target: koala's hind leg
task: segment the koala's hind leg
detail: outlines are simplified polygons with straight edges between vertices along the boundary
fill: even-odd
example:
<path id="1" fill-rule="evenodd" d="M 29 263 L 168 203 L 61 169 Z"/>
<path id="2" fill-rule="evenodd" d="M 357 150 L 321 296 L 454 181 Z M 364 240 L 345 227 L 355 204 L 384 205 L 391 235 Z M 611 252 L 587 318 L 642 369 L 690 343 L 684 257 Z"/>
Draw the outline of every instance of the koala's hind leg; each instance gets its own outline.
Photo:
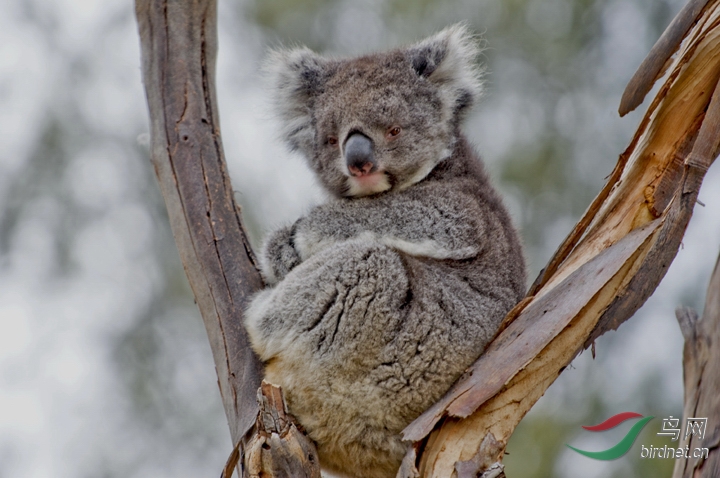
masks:
<path id="1" fill-rule="evenodd" d="M 392 396 L 372 379 L 372 371 L 395 359 L 388 344 L 393 341 L 402 326 L 407 303 L 411 299 L 410 284 L 401 254 L 388 247 L 368 241 L 350 240 L 334 245 L 318 253 L 294 269 L 273 288 L 262 292 L 253 302 L 247 313 L 247 322 L 254 348 L 266 362 L 266 379 L 284 388 L 290 410 L 300 421 L 317 444 L 323 466 L 337 469 L 363 469 L 367 473 L 361 476 L 393 476 L 406 449 L 397 435 L 405 423 L 389 409 Z"/>
<path id="2" fill-rule="evenodd" d="M 295 268 L 278 284 L 261 292 L 255 297 L 246 313 L 246 323 L 254 348 L 265 361 L 296 348 L 304 354 L 317 356 L 353 353 L 359 342 L 370 341 L 378 350 L 391 339 L 399 318 L 399 310 L 408 297 L 409 283 L 402 259 L 397 252 L 383 245 L 370 241 L 357 239 L 338 243 L 321 251 Z"/>

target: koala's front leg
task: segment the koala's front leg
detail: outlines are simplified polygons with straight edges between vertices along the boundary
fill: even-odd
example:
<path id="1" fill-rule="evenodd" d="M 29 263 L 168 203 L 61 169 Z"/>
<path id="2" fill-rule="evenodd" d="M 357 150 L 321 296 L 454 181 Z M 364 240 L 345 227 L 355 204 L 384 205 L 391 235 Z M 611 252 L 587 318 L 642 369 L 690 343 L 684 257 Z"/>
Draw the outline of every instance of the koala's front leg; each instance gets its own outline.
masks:
<path id="1" fill-rule="evenodd" d="M 295 249 L 303 261 L 320 251 L 340 242 L 352 239 L 360 239 L 381 244 L 417 257 L 462 260 L 479 254 L 491 220 L 471 196 L 443 189 L 429 188 L 418 188 L 413 192 L 386 195 L 378 198 L 361 198 L 335 201 L 319 206 L 297 222 L 294 238 Z"/>
<path id="2" fill-rule="evenodd" d="M 302 262 L 300 257 L 295 247 L 294 238 L 296 226 L 292 225 L 280 229 L 272 233 L 266 241 L 261 252 L 261 268 L 265 280 L 270 286 L 280 281 L 294 268 Z"/>

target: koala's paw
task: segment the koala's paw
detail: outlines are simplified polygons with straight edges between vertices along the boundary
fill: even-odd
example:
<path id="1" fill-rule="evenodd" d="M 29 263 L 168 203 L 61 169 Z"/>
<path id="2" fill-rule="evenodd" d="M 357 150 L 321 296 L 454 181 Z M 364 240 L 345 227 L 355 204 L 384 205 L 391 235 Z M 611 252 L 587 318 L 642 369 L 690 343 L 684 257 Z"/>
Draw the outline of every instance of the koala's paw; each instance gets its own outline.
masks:
<path id="1" fill-rule="evenodd" d="M 271 285 L 280 281 L 295 267 L 301 263 L 301 259 L 294 245 L 294 226 L 289 226 L 280 229 L 272 233 L 264 245 L 261 257 L 261 264 L 262 272 L 266 282 Z"/>

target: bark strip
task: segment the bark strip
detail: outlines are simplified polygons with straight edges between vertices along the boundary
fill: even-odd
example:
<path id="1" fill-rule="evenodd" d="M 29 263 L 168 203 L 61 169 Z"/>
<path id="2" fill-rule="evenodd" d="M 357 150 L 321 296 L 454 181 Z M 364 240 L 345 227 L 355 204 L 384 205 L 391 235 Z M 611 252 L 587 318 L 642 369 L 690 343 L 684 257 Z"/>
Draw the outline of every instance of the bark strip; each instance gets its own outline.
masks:
<path id="1" fill-rule="evenodd" d="M 691 27 L 707 4 L 709 0 L 690 0 L 663 33 L 630 81 L 623 94 L 619 109 L 620 116 L 624 116 L 638 107 L 659 77 L 668 59 L 676 52 L 690 27 Z"/>

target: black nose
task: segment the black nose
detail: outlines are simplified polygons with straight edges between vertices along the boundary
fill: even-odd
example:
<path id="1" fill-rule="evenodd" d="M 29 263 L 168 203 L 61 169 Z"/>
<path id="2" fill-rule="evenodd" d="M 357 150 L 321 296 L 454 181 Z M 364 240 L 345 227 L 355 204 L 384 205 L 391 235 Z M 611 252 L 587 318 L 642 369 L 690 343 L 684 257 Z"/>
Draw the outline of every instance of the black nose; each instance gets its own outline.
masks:
<path id="1" fill-rule="evenodd" d="M 345 154 L 346 164 L 351 175 L 358 177 L 370 174 L 378 168 L 374 158 L 372 140 L 366 136 L 360 133 L 353 133 L 346 139 L 344 150 Z"/>

